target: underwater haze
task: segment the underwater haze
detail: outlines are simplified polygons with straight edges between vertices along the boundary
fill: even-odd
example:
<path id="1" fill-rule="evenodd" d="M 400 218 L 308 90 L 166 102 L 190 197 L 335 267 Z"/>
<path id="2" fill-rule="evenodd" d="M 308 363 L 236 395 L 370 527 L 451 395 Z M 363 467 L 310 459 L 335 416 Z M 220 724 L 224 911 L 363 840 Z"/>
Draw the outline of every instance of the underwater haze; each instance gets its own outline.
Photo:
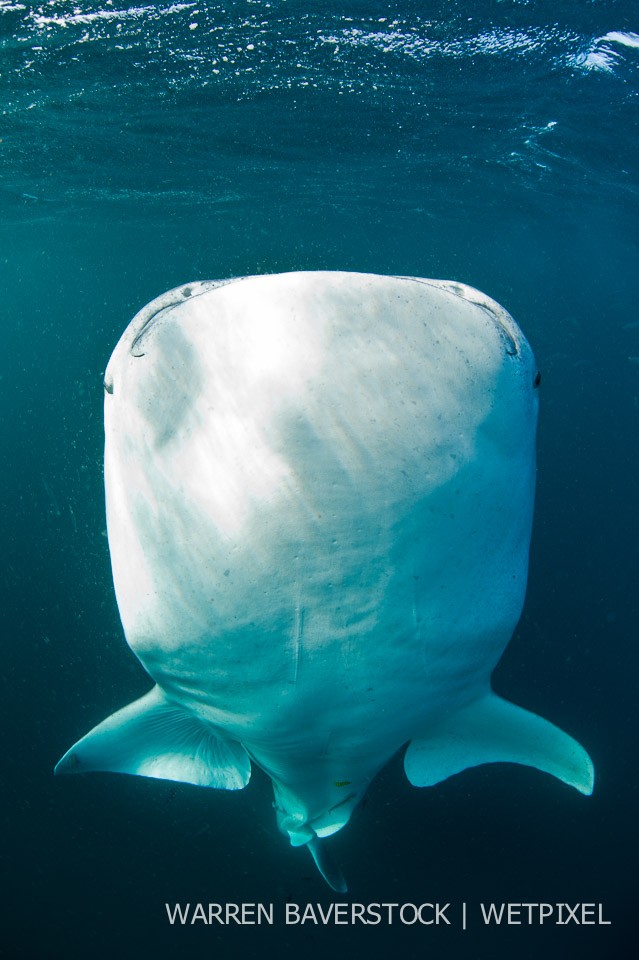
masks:
<path id="1" fill-rule="evenodd" d="M 2 558 L 4 770 L 1 798 L 4 871 L 0 956 L 46 958 L 216 956 L 387 957 L 520 958 L 622 960 L 636 956 L 637 775 L 639 359 L 639 7 L 629 0 L 485 0 L 478 2 L 271 0 L 157 4 L 53 0 L 38 4 L 0 0 L 0 396 L 2 403 Z M 186 282 L 294 270 L 342 270 L 462 280 L 503 304 L 525 332 L 541 370 L 537 489 L 528 590 L 522 618 L 494 676 L 495 692 L 551 720 L 585 746 L 596 765 L 595 791 L 589 799 L 535 770 L 508 764 L 481 766 L 422 791 L 408 784 L 399 755 L 380 773 L 347 827 L 328 842 L 350 883 L 347 896 L 329 891 L 305 851 L 289 847 L 276 828 L 268 779 L 257 770 L 246 790 L 233 793 L 109 773 L 54 780 L 53 766 L 70 744 L 108 714 L 147 692 L 151 681 L 125 644 L 114 595 L 105 526 L 103 479 L 103 370 L 123 330 L 136 311 L 164 291 Z M 453 925 L 286 926 L 285 903 L 335 902 L 449 903 Z M 483 926 L 480 903 L 600 903 L 605 924 Z M 169 925 L 164 903 L 274 903 L 274 926 Z M 466 931 L 457 919 L 464 901 L 472 918 Z"/>

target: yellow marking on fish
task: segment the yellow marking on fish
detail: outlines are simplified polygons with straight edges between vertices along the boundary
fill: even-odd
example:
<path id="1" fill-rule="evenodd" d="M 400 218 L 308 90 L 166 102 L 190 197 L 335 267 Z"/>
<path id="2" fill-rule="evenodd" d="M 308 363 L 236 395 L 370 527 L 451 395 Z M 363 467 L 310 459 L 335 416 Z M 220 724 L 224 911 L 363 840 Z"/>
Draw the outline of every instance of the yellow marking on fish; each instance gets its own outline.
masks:
<path id="1" fill-rule="evenodd" d="M 334 781 L 334 786 L 337 787 L 342 787 L 348 785 L 350 785 L 351 781 L 347 780 L 337 780 L 339 781 Z"/>

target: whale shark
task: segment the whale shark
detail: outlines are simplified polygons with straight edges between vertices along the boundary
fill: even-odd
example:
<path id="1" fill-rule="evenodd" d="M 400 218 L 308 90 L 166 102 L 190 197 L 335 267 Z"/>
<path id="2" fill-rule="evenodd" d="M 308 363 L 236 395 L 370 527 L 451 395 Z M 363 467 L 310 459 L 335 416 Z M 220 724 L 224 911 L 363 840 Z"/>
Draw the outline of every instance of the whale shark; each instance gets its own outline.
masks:
<path id="1" fill-rule="evenodd" d="M 345 826 L 378 771 L 404 747 L 404 770 L 411 785 L 429 787 L 475 765 L 502 762 L 530 765 L 589 795 L 595 782 L 592 760 L 575 740 L 548 721 L 492 692 L 491 675 L 519 620 L 525 596 L 535 487 L 535 441 L 540 377 L 530 345 L 509 313 L 486 295 L 460 282 L 320 270 L 187 283 L 155 299 L 134 317 L 116 346 L 105 373 L 105 481 L 107 528 L 116 598 L 127 642 L 154 682 L 151 691 L 98 724 L 62 757 L 55 772 L 112 771 L 235 791 L 247 786 L 254 764 L 271 778 L 278 826 L 293 846 L 306 846 L 330 887 L 347 890 L 342 872 L 329 856 L 324 841 Z"/>

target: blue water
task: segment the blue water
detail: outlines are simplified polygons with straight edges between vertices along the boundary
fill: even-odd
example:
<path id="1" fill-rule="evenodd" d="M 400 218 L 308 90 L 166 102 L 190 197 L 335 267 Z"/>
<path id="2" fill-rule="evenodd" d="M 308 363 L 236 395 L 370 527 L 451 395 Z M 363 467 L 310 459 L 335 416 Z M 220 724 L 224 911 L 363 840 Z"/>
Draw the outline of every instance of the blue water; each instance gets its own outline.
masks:
<path id="1" fill-rule="evenodd" d="M 0 950 L 7 957 L 258 956 L 301 950 L 308 956 L 486 957 L 632 958 L 637 851 L 637 465 L 639 457 L 639 150 L 639 10 L 632 2 L 332 2 L 288 0 L 125 5 L 64 1 L 38 4 L 0 2 L 0 213 L 2 468 L 1 486 L 4 750 L 2 838 L 7 866 Z M 528 595 L 522 620 L 494 678 L 497 691 L 553 720 L 586 745 L 598 769 L 595 795 L 588 799 L 535 771 L 510 766 L 477 768 L 425 792 L 409 787 L 397 757 L 375 782 L 365 805 L 332 843 L 356 902 L 491 901 L 601 902 L 611 926 L 482 929 L 393 927 L 168 928 L 163 902 L 332 901 L 304 851 L 293 851 L 276 831 L 268 783 L 258 775 L 244 792 L 231 795 L 137 778 L 102 776 L 53 780 L 52 766 L 74 740 L 107 714 L 145 692 L 149 682 L 124 643 L 111 583 L 102 492 L 102 372 L 121 331 L 138 308 L 165 290 L 185 281 L 297 269 L 346 269 L 463 280 L 502 302 L 525 330 L 542 368 L 538 490 Z"/>

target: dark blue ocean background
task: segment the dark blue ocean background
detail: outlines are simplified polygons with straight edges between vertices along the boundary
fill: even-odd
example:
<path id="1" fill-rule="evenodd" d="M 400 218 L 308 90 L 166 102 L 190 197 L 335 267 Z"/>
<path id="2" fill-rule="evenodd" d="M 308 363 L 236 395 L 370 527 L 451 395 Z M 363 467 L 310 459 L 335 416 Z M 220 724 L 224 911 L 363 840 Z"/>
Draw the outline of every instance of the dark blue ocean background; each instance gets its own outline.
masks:
<path id="1" fill-rule="evenodd" d="M 3 777 L 0 793 L 4 855 L 0 956 L 52 958 L 366 956 L 623 960 L 637 956 L 637 706 L 639 375 L 639 9 L 634 2 L 487 0 L 468 2 L 241 0 L 125 5 L 116 0 L 0 1 L 0 327 Z M 597 767 L 596 793 L 589 799 L 534 770 L 508 765 L 480 767 L 426 791 L 410 787 L 398 756 L 373 783 L 364 806 L 330 843 L 349 881 L 348 901 L 451 902 L 456 921 L 464 900 L 476 918 L 470 927 L 335 927 L 171 928 L 164 902 L 275 902 L 337 901 L 306 855 L 277 834 L 269 782 L 258 771 L 246 791 L 231 794 L 116 774 L 53 779 L 54 762 L 90 727 L 149 688 L 149 680 L 124 642 L 112 586 L 103 505 L 102 372 L 121 333 L 134 313 L 157 294 L 186 281 L 301 269 L 342 269 L 462 280 L 505 304 L 531 340 L 542 371 L 537 500 L 528 594 L 523 617 L 493 679 L 498 692 L 556 722 L 587 746 Z M 481 927 L 480 902 L 601 902 L 608 926 Z"/>

